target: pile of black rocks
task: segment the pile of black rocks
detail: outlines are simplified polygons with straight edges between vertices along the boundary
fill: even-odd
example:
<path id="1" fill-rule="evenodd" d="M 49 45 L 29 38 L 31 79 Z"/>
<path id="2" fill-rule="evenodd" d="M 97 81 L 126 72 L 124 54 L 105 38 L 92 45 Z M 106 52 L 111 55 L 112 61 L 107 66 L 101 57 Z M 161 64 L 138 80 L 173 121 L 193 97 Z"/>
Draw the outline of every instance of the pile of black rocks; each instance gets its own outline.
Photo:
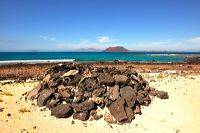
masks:
<path id="1" fill-rule="evenodd" d="M 162 99 L 168 99 L 168 92 L 158 91 L 153 88 L 151 88 L 146 80 L 134 70 L 131 68 L 122 69 L 118 69 L 114 67 L 93 67 L 86 65 L 58 65 L 48 70 L 44 78 L 42 83 L 41 83 L 26 95 L 26 99 L 30 100 L 37 99 L 37 105 L 40 107 L 45 106 L 51 110 L 51 115 L 52 115 L 58 118 L 65 118 L 69 117 L 73 115 L 73 119 L 78 119 L 83 121 L 87 120 L 91 117 L 96 120 L 100 119 L 103 115 L 97 115 L 97 107 L 102 108 L 107 107 L 113 117 L 119 122 L 131 122 L 135 118 L 135 114 L 141 114 L 140 106 L 143 105 L 148 106 L 151 102 L 150 96 L 156 96 Z"/>

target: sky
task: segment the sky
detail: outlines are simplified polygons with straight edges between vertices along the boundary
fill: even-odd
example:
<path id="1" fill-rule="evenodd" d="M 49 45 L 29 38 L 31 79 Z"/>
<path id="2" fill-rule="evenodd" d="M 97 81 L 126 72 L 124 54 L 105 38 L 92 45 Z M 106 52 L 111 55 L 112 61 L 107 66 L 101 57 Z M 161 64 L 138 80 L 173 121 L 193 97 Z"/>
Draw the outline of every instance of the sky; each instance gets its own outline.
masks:
<path id="1" fill-rule="evenodd" d="M 191 51 L 200 51 L 200 0 L 0 0 L 0 51 L 24 51 L 28 50 L 67 51 L 83 48 L 90 48 L 103 49 L 112 46 L 123 46 L 132 50 L 146 50 L 150 51 L 155 50 Z"/>

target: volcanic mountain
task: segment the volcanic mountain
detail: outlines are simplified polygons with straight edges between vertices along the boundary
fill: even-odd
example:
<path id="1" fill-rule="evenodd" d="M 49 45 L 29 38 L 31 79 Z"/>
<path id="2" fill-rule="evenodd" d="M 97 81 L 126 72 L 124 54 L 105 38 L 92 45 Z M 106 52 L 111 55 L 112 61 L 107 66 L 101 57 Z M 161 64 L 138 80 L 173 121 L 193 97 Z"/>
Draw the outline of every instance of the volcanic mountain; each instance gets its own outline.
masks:
<path id="1" fill-rule="evenodd" d="M 103 52 L 129 52 L 129 50 L 121 46 L 117 46 L 115 47 L 110 47 L 106 48 Z"/>

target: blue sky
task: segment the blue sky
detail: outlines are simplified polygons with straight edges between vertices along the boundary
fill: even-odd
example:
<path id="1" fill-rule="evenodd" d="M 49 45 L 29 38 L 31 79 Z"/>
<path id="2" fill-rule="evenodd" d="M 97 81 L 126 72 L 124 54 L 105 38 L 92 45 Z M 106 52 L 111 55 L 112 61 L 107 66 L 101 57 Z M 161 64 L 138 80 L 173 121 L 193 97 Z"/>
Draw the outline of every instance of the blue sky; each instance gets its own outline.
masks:
<path id="1" fill-rule="evenodd" d="M 200 0 L 0 0 L 0 51 L 12 51 L 35 50 L 70 50 L 82 48 L 94 48 L 103 49 L 110 46 L 116 46 L 120 45 L 133 50 L 166 50 L 189 51 L 200 51 Z"/>

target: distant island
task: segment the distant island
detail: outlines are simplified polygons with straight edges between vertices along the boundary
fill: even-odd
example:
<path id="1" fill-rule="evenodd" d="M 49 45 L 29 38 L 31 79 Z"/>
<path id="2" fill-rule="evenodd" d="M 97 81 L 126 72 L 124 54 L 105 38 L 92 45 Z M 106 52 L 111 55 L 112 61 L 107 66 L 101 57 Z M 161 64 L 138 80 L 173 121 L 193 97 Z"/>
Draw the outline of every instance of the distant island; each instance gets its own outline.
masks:
<path id="1" fill-rule="evenodd" d="M 102 50 L 101 49 L 91 48 L 81 48 L 74 51 L 79 52 L 101 52 Z"/>
<path id="2" fill-rule="evenodd" d="M 117 46 L 115 47 L 109 47 L 102 51 L 105 52 L 127 52 L 131 51 L 121 46 Z"/>

